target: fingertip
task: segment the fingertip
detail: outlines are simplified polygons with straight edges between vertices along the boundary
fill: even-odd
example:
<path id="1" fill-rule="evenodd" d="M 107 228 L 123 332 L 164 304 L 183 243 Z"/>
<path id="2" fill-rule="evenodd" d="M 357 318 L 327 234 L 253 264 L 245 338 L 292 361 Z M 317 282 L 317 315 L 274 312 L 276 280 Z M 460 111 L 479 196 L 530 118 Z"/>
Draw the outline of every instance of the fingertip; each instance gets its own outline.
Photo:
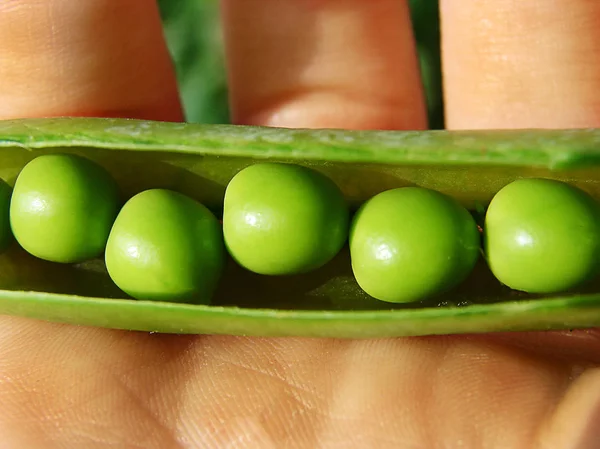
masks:
<path id="1" fill-rule="evenodd" d="M 152 0 L 129 0 L 125 3 L 108 0 L 88 0 L 84 2 L 75 2 L 68 0 L 24 0 L 0 3 L 0 84 L 0 119 L 23 117 L 69 116 L 107 116 L 179 121 L 183 116 L 173 67 L 162 33 L 162 25 L 156 2 Z"/>
<path id="2" fill-rule="evenodd" d="M 344 0 L 332 2 L 312 1 L 249 0 L 242 2 L 222 0 L 231 108 L 233 123 L 289 127 L 373 129 L 421 129 L 427 127 L 427 115 L 412 28 L 408 2 L 393 0 Z"/>
<path id="3" fill-rule="evenodd" d="M 479 0 L 464 0 L 460 2 L 441 0 L 442 48 L 446 115 L 448 128 L 461 129 L 494 128 L 582 128 L 599 126 L 600 116 L 598 105 L 600 101 L 599 81 L 600 77 L 600 2 L 587 0 L 544 0 L 493 2 L 483 2 Z"/>

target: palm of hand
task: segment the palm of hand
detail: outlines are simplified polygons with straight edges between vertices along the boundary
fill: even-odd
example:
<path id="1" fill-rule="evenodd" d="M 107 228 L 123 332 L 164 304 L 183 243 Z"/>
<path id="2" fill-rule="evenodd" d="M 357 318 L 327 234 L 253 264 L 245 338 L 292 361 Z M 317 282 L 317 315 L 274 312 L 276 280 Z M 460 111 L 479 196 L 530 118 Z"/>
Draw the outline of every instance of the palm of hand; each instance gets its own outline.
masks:
<path id="1" fill-rule="evenodd" d="M 574 433 L 594 427 L 600 382 L 598 370 L 585 368 L 598 361 L 599 341 L 596 332 L 546 336 L 436 337 L 361 341 L 294 339 L 256 339 L 222 336 L 172 336 L 79 328 L 13 318 L 4 320 L 0 335 L 2 359 L 0 430 L 7 447 L 126 447 L 162 448 L 171 447 L 384 447 L 570 447 Z M 551 345 L 554 356 L 547 355 Z"/>

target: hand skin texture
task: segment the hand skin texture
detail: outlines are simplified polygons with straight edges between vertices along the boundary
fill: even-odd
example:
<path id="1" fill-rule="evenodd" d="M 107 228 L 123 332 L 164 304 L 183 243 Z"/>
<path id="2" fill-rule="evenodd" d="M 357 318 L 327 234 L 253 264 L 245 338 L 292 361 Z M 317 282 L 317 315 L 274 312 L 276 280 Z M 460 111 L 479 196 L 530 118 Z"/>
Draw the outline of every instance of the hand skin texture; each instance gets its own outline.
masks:
<path id="1" fill-rule="evenodd" d="M 110 448 L 388 448 L 563 449 L 600 447 L 600 333 L 596 330 L 565 332 L 363 340 L 275 339 L 147 334 L 61 325 L 11 317 L 0 317 L 0 446 L 7 449 Z M 406 0 L 221 0 L 234 123 L 298 127 L 422 129 L 428 125 Z M 600 127 L 600 3 L 596 0 L 441 0 L 447 128 Z M 5 0 L 0 3 L 0 118 L 72 115 L 130 117 L 177 121 L 183 118 L 172 66 L 161 33 L 159 16 L 154 0 Z"/>

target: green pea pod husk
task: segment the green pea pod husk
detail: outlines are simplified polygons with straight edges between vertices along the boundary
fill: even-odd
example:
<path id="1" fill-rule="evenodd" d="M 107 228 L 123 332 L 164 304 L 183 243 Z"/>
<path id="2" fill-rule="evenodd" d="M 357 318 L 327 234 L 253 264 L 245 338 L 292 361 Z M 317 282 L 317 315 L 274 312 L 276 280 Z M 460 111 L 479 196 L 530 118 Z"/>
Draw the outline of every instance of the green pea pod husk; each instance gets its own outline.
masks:
<path id="1" fill-rule="evenodd" d="M 567 181 L 600 199 L 600 129 L 563 130 L 463 131 L 362 131 L 285 129 L 224 125 L 205 125 L 120 119 L 58 118 L 0 121 L 0 177 L 12 185 L 22 167 L 33 158 L 50 152 L 75 153 L 88 157 L 107 168 L 118 181 L 125 199 L 148 188 L 168 188 L 192 196 L 220 215 L 227 183 L 240 169 L 259 161 L 291 162 L 315 168 L 332 178 L 341 188 L 353 209 L 379 192 L 396 187 L 416 185 L 431 188 L 453 196 L 478 216 L 499 188 L 520 177 L 543 177 Z M 75 265 L 52 264 L 30 256 L 15 244 L 0 257 L 0 313 L 67 323 L 143 331 L 179 333 L 356 338 L 582 328 L 600 325 L 600 284 L 596 282 L 572 293 L 541 297 L 515 292 L 499 284 L 490 273 L 483 258 L 469 278 L 454 291 L 413 304 L 390 304 L 374 300 L 361 291 L 352 275 L 347 248 L 330 263 L 313 273 L 298 276 L 266 277 L 246 272 L 230 261 L 220 287 L 210 305 L 138 301 L 128 298 L 110 279 L 101 259 Z"/>

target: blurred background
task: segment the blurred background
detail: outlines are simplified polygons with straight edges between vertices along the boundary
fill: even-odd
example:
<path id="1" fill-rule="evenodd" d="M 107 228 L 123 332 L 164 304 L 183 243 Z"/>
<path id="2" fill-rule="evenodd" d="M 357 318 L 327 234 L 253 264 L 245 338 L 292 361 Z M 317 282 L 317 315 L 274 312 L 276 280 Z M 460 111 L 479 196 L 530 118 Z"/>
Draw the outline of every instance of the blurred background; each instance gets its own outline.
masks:
<path id="1" fill-rule="evenodd" d="M 168 45 L 175 64 L 187 121 L 191 122 L 212 123 L 229 123 L 223 49 L 220 28 L 218 0 L 159 0 Z M 439 37 L 438 0 L 410 0 L 414 31 L 417 43 L 424 85 L 426 90 L 429 115 L 430 128 L 439 129 L 443 127 L 443 113 Z"/>

